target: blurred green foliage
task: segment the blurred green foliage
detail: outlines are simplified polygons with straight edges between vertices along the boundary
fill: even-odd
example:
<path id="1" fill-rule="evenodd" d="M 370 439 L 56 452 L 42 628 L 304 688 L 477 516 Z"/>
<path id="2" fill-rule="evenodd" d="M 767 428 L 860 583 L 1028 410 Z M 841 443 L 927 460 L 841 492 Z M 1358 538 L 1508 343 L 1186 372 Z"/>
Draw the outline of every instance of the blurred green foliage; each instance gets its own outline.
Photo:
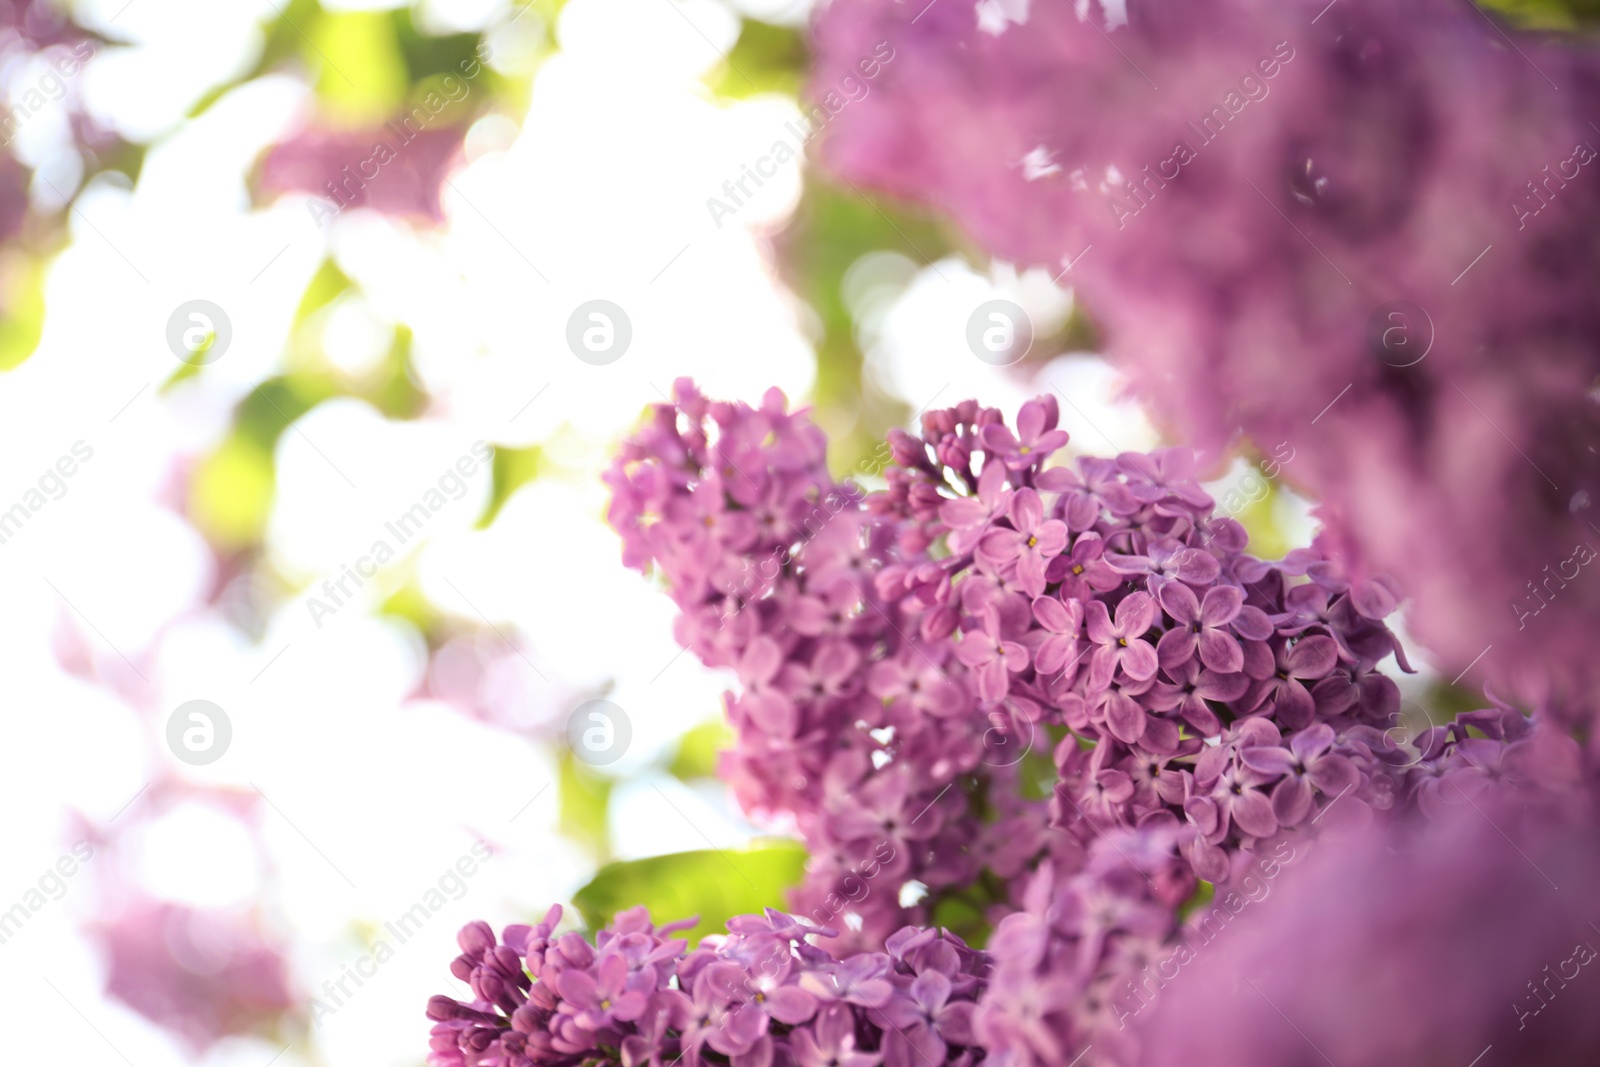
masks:
<path id="1" fill-rule="evenodd" d="M 589 850 L 597 860 L 603 861 L 610 856 L 609 807 L 615 780 L 595 771 L 575 757 L 569 749 L 562 745 L 558 752 L 559 780 L 558 788 L 559 828 L 561 833 Z"/>
<path id="2" fill-rule="evenodd" d="M 680 780 L 690 781 L 715 777 L 718 754 L 732 742 L 734 736 L 721 717 L 690 729 L 680 740 L 677 750 L 668 764 L 668 771 Z"/>
<path id="3" fill-rule="evenodd" d="M 1513 23 L 1524 28 L 1537 29 L 1571 30 L 1590 27 L 1600 20 L 1600 0 L 1478 0 L 1481 6 L 1505 15 Z"/>
<path id="4" fill-rule="evenodd" d="M 712 90 L 722 97 L 739 99 L 765 92 L 775 92 L 793 96 L 800 95 L 810 63 L 809 48 L 803 31 L 747 18 L 743 22 L 740 35 L 726 59 L 709 79 Z"/>
<path id="5" fill-rule="evenodd" d="M 657 924 L 698 916 L 698 923 L 688 935 L 692 943 L 709 934 L 723 932 L 728 917 L 757 912 L 785 901 L 788 889 L 800 882 L 807 854 L 798 843 L 784 841 L 766 843 L 739 850 L 700 850 L 608 864 L 573 898 L 590 931 L 607 924 L 620 911 L 643 904 Z"/>
<path id="6" fill-rule="evenodd" d="M 858 338 L 858 327 L 845 301 L 844 274 L 866 254 L 885 251 L 901 253 L 919 264 L 935 263 L 954 248 L 946 226 L 929 216 L 820 180 L 808 169 L 803 196 L 789 224 L 777 239 L 781 277 L 819 317 L 823 334 L 815 340 L 817 368 L 813 399 L 817 420 L 830 434 L 830 467 L 842 477 L 851 474 L 874 452 L 889 428 L 900 425 L 911 412 L 903 402 L 870 387 L 863 374 L 863 360 Z"/>
<path id="7" fill-rule="evenodd" d="M 494 520 L 505 503 L 517 489 L 537 478 L 540 472 L 542 451 L 537 445 L 519 449 L 498 444 L 495 448 L 492 472 L 491 498 L 477 524 L 480 529 L 487 528 Z"/>

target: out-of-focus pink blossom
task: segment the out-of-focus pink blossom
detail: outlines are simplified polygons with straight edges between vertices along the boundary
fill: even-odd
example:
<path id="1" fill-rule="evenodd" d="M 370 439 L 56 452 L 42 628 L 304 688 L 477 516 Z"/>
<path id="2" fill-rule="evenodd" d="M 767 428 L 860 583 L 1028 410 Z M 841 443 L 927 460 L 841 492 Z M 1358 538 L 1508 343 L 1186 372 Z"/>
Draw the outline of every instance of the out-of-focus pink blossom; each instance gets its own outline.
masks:
<path id="1" fill-rule="evenodd" d="M 294 191 L 311 193 L 320 199 L 310 206 L 319 223 L 347 209 L 366 207 L 387 214 L 443 220 L 439 191 L 461 144 L 464 129 L 450 126 L 417 130 L 396 122 L 355 132 L 310 129 L 273 148 L 262 163 L 261 186 L 268 194 Z"/>
<path id="2" fill-rule="evenodd" d="M 1118 1012 L 1137 1018 L 1149 1067 L 1288 1067 L 1322 1065 L 1369 1067 L 1402 1063 L 1588 1065 L 1600 1054 L 1600 1015 L 1592 1009 L 1600 990 L 1600 929 L 1594 904 L 1600 891 L 1600 850 L 1591 813 L 1581 825 L 1520 809 L 1504 794 L 1453 792 L 1450 808 L 1419 833 L 1407 825 L 1323 845 L 1308 861 L 1258 886 L 1259 892 L 1222 915 L 1208 938 L 1192 939 L 1184 959 L 1169 955 L 1122 988 Z"/>
<path id="3" fill-rule="evenodd" d="M 1600 670 L 1589 635 L 1600 608 L 1600 576 L 1587 569 L 1600 542 L 1600 408 L 1593 393 L 1600 362 L 1599 241 L 1600 57 L 1590 43 L 1514 32 L 1466 0 L 1227 0 L 1042 3 L 1001 5 L 837 0 L 817 20 L 817 85 L 832 85 L 883 41 L 894 50 L 866 94 L 830 121 L 823 157 L 844 178 L 943 207 L 995 254 L 1062 272 L 1104 326 L 1109 349 L 1156 411 L 1205 452 L 1223 448 L 1242 433 L 1264 448 L 1289 441 L 1300 458 L 1284 474 L 1321 501 L 1331 550 L 1357 579 L 1402 574 L 1413 603 L 1411 627 L 1454 673 L 1467 667 L 1523 697 L 1594 706 Z"/>
<path id="4" fill-rule="evenodd" d="M 203 1051 L 225 1036 L 267 1031 L 295 1006 L 283 955 L 267 939 L 254 916 L 246 912 L 201 910 L 165 901 L 137 899 L 126 902 L 119 912 L 98 922 L 93 929 L 107 956 L 107 994 L 183 1039 L 192 1049 Z"/>

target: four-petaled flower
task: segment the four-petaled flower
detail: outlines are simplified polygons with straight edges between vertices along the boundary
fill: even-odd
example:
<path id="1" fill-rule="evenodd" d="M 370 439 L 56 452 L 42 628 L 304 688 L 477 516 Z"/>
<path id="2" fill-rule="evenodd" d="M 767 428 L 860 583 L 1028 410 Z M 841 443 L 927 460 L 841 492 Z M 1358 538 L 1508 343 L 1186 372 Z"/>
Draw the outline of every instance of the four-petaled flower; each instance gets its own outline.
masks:
<path id="1" fill-rule="evenodd" d="M 1159 665 L 1156 649 L 1139 638 L 1151 628 L 1155 614 L 1155 603 L 1148 593 L 1140 591 L 1129 594 L 1117 605 L 1114 623 L 1103 600 L 1090 601 L 1086 609 L 1087 635 L 1098 647 L 1090 660 L 1090 687 L 1101 690 L 1109 685 L 1119 666 L 1128 677 L 1141 681 L 1154 677 Z"/>

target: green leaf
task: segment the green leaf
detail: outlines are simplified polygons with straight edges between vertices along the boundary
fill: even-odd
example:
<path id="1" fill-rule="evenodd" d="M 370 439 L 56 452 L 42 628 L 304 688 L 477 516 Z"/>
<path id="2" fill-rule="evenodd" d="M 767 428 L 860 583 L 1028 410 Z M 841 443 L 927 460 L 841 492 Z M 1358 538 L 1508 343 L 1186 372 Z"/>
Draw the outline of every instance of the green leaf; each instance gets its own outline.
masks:
<path id="1" fill-rule="evenodd" d="M 733 735 L 722 719 L 718 718 L 696 726 L 682 736 L 678 749 L 668 766 L 669 773 L 684 781 L 714 777 L 718 753 L 732 742 Z"/>
<path id="2" fill-rule="evenodd" d="M 708 934 L 724 932 L 726 921 L 736 915 L 760 912 L 765 907 L 785 907 L 787 890 L 801 880 L 806 860 L 806 850 L 796 842 L 776 841 L 741 850 L 700 850 L 607 864 L 572 899 L 591 931 L 604 926 L 619 912 L 643 904 L 657 924 L 698 916 L 699 924 L 688 934 L 692 944 Z"/>

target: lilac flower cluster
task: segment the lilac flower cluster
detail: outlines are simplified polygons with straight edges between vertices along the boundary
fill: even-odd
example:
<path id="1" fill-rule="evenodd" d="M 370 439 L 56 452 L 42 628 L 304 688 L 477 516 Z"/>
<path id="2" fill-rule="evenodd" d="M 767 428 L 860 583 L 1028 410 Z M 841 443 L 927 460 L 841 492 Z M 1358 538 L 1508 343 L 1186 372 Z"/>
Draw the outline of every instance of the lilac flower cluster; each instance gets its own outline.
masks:
<path id="1" fill-rule="evenodd" d="M 903 521 L 902 551 L 925 553 L 918 562 L 889 565 L 878 577 L 878 589 L 922 616 L 922 637 L 955 641 L 954 656 L 974 674 L 978 699 L 1038 727 L 1055 727 L 1058 772 L 1051 821 L 1085 844 L 1110 826 L 1188 827 L 1184 852 L 1199 877 L 1226 880 L 1231 852 L 1309 823 L 1344 794 L 1378 807 L 1390 807 L 1395 786 L 1390 764 L 1406 760 L 1385 731 L 1398 723 L 1398 690 L 1376 665 L 1400 647 L 1381 620 L 1396 606 L 1392 585 L 1378 580 L 1353 588 L 1316 549 L 1299 549 L 1279 564 L 1246 555 L 1247 534 L 1235 520 L 1213 516 L 1214 503 L 1194 480 L 1192 454 L 1179 448 L 1045 467 L 1066 441 L 1052 397 L 1024 404 L 1014 434 L 996 412 L 968 404 L 926 417 L 922 437 L 896 433 L 889 491 L 872 506 Z"/>
<path id="2" fill-rule="evenodd" d="M 1072 1062 L 1091 1047 L 1098 1048 L 1096 1063 L 1132 1063 L 1137 1048 L 1122 1024 L 1114 999 L 1120 985 L 1154 960 L 1175 935 L 1178 923 L 1171 902 L 1173 888 L 1193 886 L 1170 846 L 1170 833 L 1115 830 L 1093 843 L 1084 869 L 1063 877 L 1047 862 L 1028 882 L 1023 909 L 1003 919 L 988 946 L 993 962 L 988 989 L 974 1018 L 974 1029 L 992 1067 L 1054 1067 Z"/>
<path id="3" fill-rule="evenodd" d="M 1377 666 L 1404 654 L 1384 622 L 1399 594 L 1389 580 L 1348 581 L 1320 542 L 1273 563 L 1248 555 L 1245 529 L 1215 512 L 1182 448 L 1051 465 L 1067 440 L 1051 397 L 1025 403 L 1012 430 L 997 411 L 969 402 L 924 415 L 921 434 L 893 433 L 886 491 L 869 495 L 827 477 L 822 435 L 772 391 L 759 407 L 709 401 L 681 380 L 672 403 L 658 405 L 607 476 L 628 563 L 659 568 L 682 611 L 678 637 L 711 665 L 733 667 L 743 688 L 727 697 L 737 741 L 725 768 L 747 806 L 793 819 L 813 852 L 812 868 L 794 900 L 817 921 L 776 912 L 738 918 L 694 951 L 636 907 L 595 936 L 554 935 L 559 908 L 536 927 L 466 927 L 453 972 L 472 986 L 472 1000 L 432 999 L 434 1067 L 730 1062 L 735 1067 L 864 1067 L 991 1063 L 999 1067 L 1056 1067 L 1094 1049 L 1096 1063 L 1133 1064 L 1140 1054 L 1126 1001 L 1159 963 L 1193 958 L 1177 916 L 1205 879 L 1225 904 L 1295 859 L 1297 844 L 1331 826 L 1405 826 L 1518 795 L 1551 807 L 1582 774 L 1578 747 L 1550 723 L 1499 703 L 1399 741 L 1399 691 Z M 932 898 L 964 899 L 997 925 L 986 953 L 925 921 L 931 907 L 906 898 L 914 882 Z M 1049 801 L 1025 801 L 1018 764 L 990 760 L 994 736 L 1053 751 L 1055 787 Z"/>
<path id="4" fill-rule="evenodd" d="M 927 909 L 902 906 L 902 888 L 916 881 L 934 898 L 972 886 L 985 868 L 1007 881 L 1047 857 L 1073 872 L 1093 839 L 1114 826 L 1169 831 L 1187 863 L 1167 905 L 1176 906 L 1198 878 L 1224 883 L 1243 852 L 1316 823 L 1333 804 L 1383 811 L 1427 795 L 1439 779 L 1499 767 L 1524 720 L 1514 712 L 1486 738 L 1467 738 L 1464 725 L 1427 731 L 1403 747 L 1398 689 L 1377 665 L 1400 647 L 1382 620 L 1397 604 L 1392 582 L 1349 583 L 1317 546 L 1272 563 L 1248 555 L 1244 528 L 1215 514 L 1183 448 L 1046 466 L 1066 442 L 1053 397 L 1024 404 L 1013 432 L 997 411 L 970 402 L 924 415 L 922 436 L 894 432 L 887 491 L 870 496 L 826 478 L 821 436 L 771 394 L 761 408 L 709 403 L 681 381 L 676 404 L 660 406 L 608 476 L 616 493 L 611 512 L 631 564 L 658 563 L 683 614 L 678 636 L 713 666 L 734 666 L 745 689 L 728 700 L 738 740 L 728 771 L 746 805 L 794 817 L 816 860 L 795 905 L 822 923 L 841 915 L 860 946 L 875 947 L 899 925 L 926 922 Z M 1013 757 L 993 759 L 1000 738 L 1013 747 L 1053 748 L 1057 780 L 1046 813 L 1020 794 Z"/>
<path id="5" fill-rule="evenodd" d="M 643 907 L 624 912 L 590 941 L 577 932 L 554 934 L 562 909 L 553 907 L 538 926 L 507 926 L 499 943 L 486 923 L 470 923 L 457 937 L 463 952 L 452 964 L 453 974 L 471 985 L 471 1000 L 433 996 L 427 1010 L 433 1026 L 429 1062 L 434 1067 L 522 1067 L 612 1063 L 627 1067 L 729 1063 L 736 1067 L 912 1067 L 968 1067 L 984 1057 L 974 1045 L 972 1014 L 985 986 L 988 958 L 947 933 L 907 928 L 889 937 L 884 951 L 836 959 L 815 943 L 837 933 L 771 909 L 729 920 L 729 935 L 707 937 L 693 951 L 675 934 L 694 920 L 655 928 Z"/>
<path id="6" fill-rule="evenodd" d="M 1596 114 L 1600 112 L 1600 51 L 1589 37 L 1520 33 L 1468 0 L 1229 0 L 913 5 L 883 0 L 839 0 L 818 13 L 815 84 L 829 86 L 875 41 L 890 40 L 898 55 L 866 99 L 831 122 L 823 149 L 830 168 L 851 182 L 938 205 L 995 255 L 1061 272 L 1105 329 L 1107 351 L 1182 438 L 1209 452 L 1243 435 L 1259 444 L 1291 440 L 1300 456 L 1289 477 L 1318 500 L 1354 574 L 1404 573 L 1412 600 L 1410 628 L 1441 660 L 1524 700 L 1594 708 L 1600 671 L 1584 633 L 1600 607 L 1600 585 L 1571 566 L 1600 543 L 1599 309 L 1586 284 L 1600 269 Z"/>
<path id="7" fill-rule="evenodd" d="M 628 565 L 658 568 L 681 610 L 677 638 L 709 665 L 734 669 L 742 690 L 726 699 L 736 741 L 721 770 L 746 808 L 792 820 L 812 852 L 811 868 L 792 905 L 813 921 L 842 929 L 836 948 L 880 948 L 896 929 L 925 922 L 940 894 L 974 885 L 984 869 L 1009 880 L 1048 847 L 1071 846 L 1061 835 L 1045 842 L 1046 806 L 1021 798 L 1008 723 L 1001 709 L 979 702 L 976 682 L 953 641 L 937 607 L 919 611 L 902 591 L 885 586 L 883 575 L 910 573 L 896 561 L 899 541 L 915 537 L 914 527 L 892 514 L 867 509 L 858 486 L 834 483 L 825 469 L 825 438 L 772 391 L 760 408 L 705 400 L 687 380 L 676 383 L 675 403 L 659 405 L 606 477 L 615 494 L 608 517 L 622 536 Z M 932 902 L 918 903 L 906 887 L 927 893 Z"/>

